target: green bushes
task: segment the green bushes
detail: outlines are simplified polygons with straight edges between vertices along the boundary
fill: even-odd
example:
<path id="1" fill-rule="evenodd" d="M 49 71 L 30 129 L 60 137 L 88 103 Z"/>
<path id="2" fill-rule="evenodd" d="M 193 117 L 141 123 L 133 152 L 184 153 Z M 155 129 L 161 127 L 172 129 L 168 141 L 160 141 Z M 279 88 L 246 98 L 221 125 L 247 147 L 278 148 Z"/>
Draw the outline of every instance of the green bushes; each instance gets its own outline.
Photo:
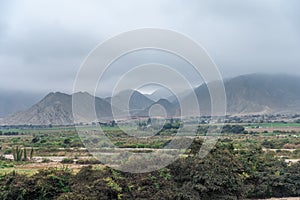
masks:
<path id="1" fill-rule="evenodd" d="M 8 161 L 2 161 L 1 159 L 0 164 L 0 169 L 9 168 L 15 167 L 14 166 L 14 164 Z"/>
<path id="2" fill-rule="evenodd" d="M 75 161 L 71 158 L 64 158 L 61 162 L 61 163 L 66 164 L 73 164 L 74 162 Z"/>
<path id="3" fill-rule="evenodd" d="M 229 133 L 240 134 L 244 133 L 245 129 L 243 126 L 239 125 L 225 125 L 222 130 L 222 133 Z"/>
<path id="4" fill-rule="evenodd" d="M 288 146 L 284 147 L 286 146 L 284 145 L 293 146 L 293 148 L 296 148 L 296 144 L 293 144 L 296 142 L 292 140 L 294 139 L 282 138 L 277 138 L 275 139 L 266 139 L 262 142 L 262 146 L 264 146 L 265 148 L 276 149 L 280 149 L 285 148 Z M 291 147 L 288 147 L 289 148 Z"/>
<path id="5" fill-rule="evenodd" d="M 42 161 L 40 162 L 45 163 L 50 163 L 52 161 L 50 159 L 46 158 L 42 158 Z"/>
<path id="6" fill-rule="evenodd" d="M 223 128 L 221 132 L 224 133 L 243 134 L 247 134 L 249 132 L 246 132 L 244 126 L 238 125 L 230 125 L 226 124 L 228 125 L 223 126 Z M 199 125 L 197 129 L 197 133 L 199 134 L 203 134 L 207 133 L 208 129 L 211 128 L 216 128 L 218 127 L 203 125 Z"/>
<path id="7" fill-rule="evenodd" d="M 72 173 L 69 168 L 59 169 L 53 169 L 41 170 L 37 174 L 30 176 L 21 175 L 14 172 L 0 177 L 0 199 L 6 200 L 11 199 L 127 199 L 233 199 L 258 198 L 300 196 L 300 163 L 288 164 L 277 158 L 274 152 L 265 153 L 259 145 L 242 152 L 234 151 L 231 144 L 219 143 L 205 159 L 200 159 L 195 152 L 201 143 L 200 140 L 195 143 L 188 157 L 183 157 L 167 167 L 163 169 L 149 173 L 135 174 L 120 172 L 107 167 L 97 169 L 93 169 L 92 166 L 84 167 L 76 174 Z M 92 160 L 79 160 L 78 162 L 83 164 L 92 163 Z"/>
<path id="8" fill-rule="evenodd" d="M 86 165 L 91 164 L 102 164 L 101 161 L 98 160 L 94 158 L 90 158 L 92 159 L 79 159 L 77 162 L 76 160 L 76 164 Z"/>
<path id="9" fill-rule="evenodd" d="M 170 170 L 177 188 L 177 192 L 175 195 L 175 199 L 240 199 L 246 196 L 247 189 L 243 182 L 243 167 L 237 158 L 231 154 L 229 150 L 219 148 L 221 149 L 215 149 L 206 159 L 201 159 L 196 155 L 190 156 L 187 158 L 183 158 L 174 163 L 170 166 Z"/>
<path id="10" fill-rule="evenodd" d="M 3 153 L 4 154 L 11 154 L 13 152 L 12 149 L 5 149 Z"/>
<path id="11" fill-rule="evenodd" d="M 59 169 L 61 170 L 53 169 L 48 169 L 46 170 L 41 170 L 36 174 L 29 177 L 25 175 L 18 174 L 14 172 L 5 175 L 0 178 L 0 199 L 6 200 L 15 199 L 26 199 L 30 200 L 39 199 L 54 199 L 60 195 L 60 194 L 65 193 L 70 191 L 69 185 L 72 175 L 70 171 L 65 169 Z"/>

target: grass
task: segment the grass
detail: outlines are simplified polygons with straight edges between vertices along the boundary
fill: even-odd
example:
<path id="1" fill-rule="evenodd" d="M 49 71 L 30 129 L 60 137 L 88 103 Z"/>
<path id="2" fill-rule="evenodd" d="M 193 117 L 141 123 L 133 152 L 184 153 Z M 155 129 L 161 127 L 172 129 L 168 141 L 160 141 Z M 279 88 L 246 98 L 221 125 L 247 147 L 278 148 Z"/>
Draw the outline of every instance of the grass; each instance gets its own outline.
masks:
<path id="1" fill-rule="evenodd" d="M 269 132 L 267 133 L 262 133 L 264 137 L 265 136 L 269 136 L 269 137 L 273 136 L 277 136 L 278 134 L 279 133 Z"/>
<path id="2" fill-rule="evenodd" d="M 30 176 L 33 175 L 38 172 L 39 169 L 33 169 L 35 168 L 29 169 L 23 169 L 17 168 L 13 167 L 15 168 L 10 168 L 0 169 L 0 175 L 2 175 L 10 173 L 14 171 L 15 171 L 21 174 L 25 174 Z"/>
<path id="3" fill-rule="evenodd" d="M 279 127 L 277 128 L 286 127 L 300 127 L 300 123 L 258 123 L 256 124 L 251 124 L 244 127 L 249 128 L 256 128 L 258 126 L 262 128 L 274 128 Z"/>
<path id="4" fill-rule="evenodd" d="M 23 135 L 11 136 L 0 136 L 0 143 L 2 148 L 0 151 L 0 155 L 18 145 L 23 147 L 34 148 L 34 157 L 39 156 L 43 157 L 52 156 L 61 156 L 73 158 L 76 157 L 84 157 L 89 155 L 88 151 L 84 149 L 80 149 L 80 147 L 84 147 L 81 143 L 81 139 L 78 135 L 74 127 L 55 127 L 51 128 L 47 127 L 46 128 L 20 129 L 1 129 L 2 132 L 17 131 Z M 298 131 L 293 135 L 277 133 L 273 133 L 271 132 L 254 135 L 234 134 L 225 133 L 221 135 L 222 141 L 226 143 L 232 143 L 235 149 L 247 150 L 250 147 L 254 145 L 260 145 L 263 143 L 268 146 L 268 139 L 272 145 L 279 148 L 286 144 L 300 144 L 300 138 L 293 137 L 300 134 Z M 120 148 L 161 148 L 173 139 L 172 134 L 161 135 L 144 138 L 131 137 L 126 134 L 118 127 L 106 126 L 102 128 L 106 135 L 111 141 L 114 144 Z M 0 168 L 0 174 L 8 173 L 14 170 L 21 173 L 30 174 L 30 175 L 36 173 L 40 167 L 34 167 L 31 169 L 32 165 L 30 166 L 25 163 L 21 165 L 16 164 L 12 167 L 6 167 Z M 300 124 L 296 123 L 256 123 L 245 127 L 258 127 L 266 128 L 270 127 L 275 128 L 296 127 L 300 127 Z M 81 131 L 87 131 L 87 133 L 93 133 L 99 131 L 98 126 L 81 126 L 77 129 Z M 135 127 L 125 126 L 121 128 L 127 132 L 131 131 L 134 133 L 138 131 Z M 95 139 L 100 142 L 95 144 L 96 146 L 103 142 L 103 138 L 95 134 Z M 298 150 L 297 153 L 286 155 L 290 158 L 300 158 Z M 187 131 L 186 135 L 190 135 L 189 130 L 190 126 L 185 126 L 183 131 Z M 39 138 L 38 142 L 31 142 L 35 138 Z M 285 155 L 283 151 L 279 155 Z M 277 135 L 283 136 L 282 138 Z"/>

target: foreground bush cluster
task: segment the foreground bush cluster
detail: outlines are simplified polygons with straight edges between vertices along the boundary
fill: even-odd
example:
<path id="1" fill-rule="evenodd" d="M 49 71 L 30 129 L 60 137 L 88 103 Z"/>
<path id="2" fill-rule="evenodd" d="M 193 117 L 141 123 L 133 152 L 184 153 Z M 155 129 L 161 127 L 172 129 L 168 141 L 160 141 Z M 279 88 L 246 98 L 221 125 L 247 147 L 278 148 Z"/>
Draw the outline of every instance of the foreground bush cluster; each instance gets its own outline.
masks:
<path id="1" fill-rule="evenodd" d="M 100 199 L 168 199 L 229 199 L 262 198 L 292 196 L 300 196 L 300 163 L 288 164 L 277 158 L 271 153 L 264 153 L 259 147 L 251 150 L 235 152 L 230 145 L 225 146 L 223 145 L 215 149 L 204 159 L 200 159 L 195 155 L 192 154 L 185 158 L 181 158 L 174 163 L 163 169 L 150 173 L 138 174 L 134 174 L 119 172 L 107 167 L 99 169 L 93 169 L 92 166 L 82 168 L 78 173 L 73 173 L 69 168 L 61 169 L 48 169 L 39 171 L 37 174 L 30 176 L 12 173 L 1 176 L 0 183 L 0 199 L 57 199 L 61 200 Z"/>

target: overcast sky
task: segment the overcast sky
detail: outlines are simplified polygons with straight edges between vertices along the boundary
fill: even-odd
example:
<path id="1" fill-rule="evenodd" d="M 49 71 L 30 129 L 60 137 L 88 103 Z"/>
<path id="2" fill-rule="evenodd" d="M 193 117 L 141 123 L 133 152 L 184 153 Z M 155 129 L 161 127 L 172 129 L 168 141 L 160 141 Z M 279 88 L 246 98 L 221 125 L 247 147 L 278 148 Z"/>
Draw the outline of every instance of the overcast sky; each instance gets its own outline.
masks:
<path id="1" fill-rule="evenodd" d="M 205 1 L 197 0 L 182 1 L 174 0 L 109 0 L 105 1 L 97 0 L 78 1 L 74 0 L 36 0 L 18 1 L 8 0 L 0 2 L 0 88 L 8 90 L 41 91 L 54 91 L 71 92 L 76 74 L 83 60 L 94 47 L 105 40 L 121 32 L 144 27 L 164 28 L 174 30 L 189 36 L 202 45 L 208 52 L 219 68 L 223 77 L 233 77 L 241 74 L 256 73 L 287 73 L 300 75 L 300 0 L 210 0 Z"/>

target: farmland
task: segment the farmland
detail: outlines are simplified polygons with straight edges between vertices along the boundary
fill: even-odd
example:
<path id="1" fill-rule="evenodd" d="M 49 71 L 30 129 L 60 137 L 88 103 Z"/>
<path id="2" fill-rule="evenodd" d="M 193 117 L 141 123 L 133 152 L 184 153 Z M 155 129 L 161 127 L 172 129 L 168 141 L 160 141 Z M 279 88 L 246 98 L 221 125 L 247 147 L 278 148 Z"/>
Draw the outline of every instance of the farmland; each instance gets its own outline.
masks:
<path id="1" fill-rule="evenodd" d="M 36 127 L 32 126 L 6 127 L 1 127 L 0 134 L 1 152 L 0 171 L 1 177 L 0 181 L 2 185 L 6 185 L 9 179 L 24 185 L 19 188 L 0 188 L 1 199 L 10 195 L 16 195 L 23 194 L 22 199 L 29 199 L 32 191 L 20 193 L 15 191 L 26 187 L 27 181 L 31 180 L 35 189 L 37 198 L 41 195 L 46 199 L 73 199 L 82 195 L 82 200 L 86 196 L 94 197 L 99 196 L 106 197 L 110 195 L 112 199 L 145 198 L 152 193 L 154 198 L 164 198 L 162 193 L 177 198 L 188 199 L 185 195 L 190 194 L 192 198 L 215 199 L 265 198 L 291 196 L 299 196 L 300 182 L 300 167 L 299 163 L 300 155 L 300 124 L 291 122 L 251 123 L 241 123 L 231 122 L 225 124 L 217 143 L 208 155 L 202 160 L 196 155 L 204 141 L 209 124 L 200 123 L 193 137 L 187 133 L 182 137 L 193 138 L 194 142 L 177 161 L 158 171 L 136 175 L 115 170 L 93 157 L 84 144 L 93 141 L 92 145 L 104 147 L 107 154 L 112 156 L 116 152 L 110 150 L 110 146 L 103 141 L 101 136 L 96 136 L 88 141 L 78 135 L 78 130 L 88 133 L 98 131 L 97 126 L 91 125 L 80 126 L 76 129 L 71 126 L 54 126 Z M 136 137 L 128 136 L 124 131 L 129 131 L 134 135 L 146 130 L 143 125 L 134 129 L 126 124 L 122 127 L 108 125 L 102 126 L 102 130 L 112 143 L 121 150 L 144 153 L 155 152 L 168 144 L 179 129 L 178 121 L 172 121 L 155 135 L 144 137 Z M 99 184 L 103 187 L 103 191 L 96 191 L 88 194 L 78 188 L 82 187 L 97 188 Z M 83 181 L 83 185 L 73 182 L 84 175 L 92 177 L 89 183 Z M 50 183 L 44 194 L 38 184 L 38 180 Z M 16 159 L 16 152 L 22 152 L 21 159 Z M 20 198 L 18 195 L 13 198 Z M 226 193 L 226 197 L 221 195 Z M 195 177 L 199 177 L 196 181 Z"/>

